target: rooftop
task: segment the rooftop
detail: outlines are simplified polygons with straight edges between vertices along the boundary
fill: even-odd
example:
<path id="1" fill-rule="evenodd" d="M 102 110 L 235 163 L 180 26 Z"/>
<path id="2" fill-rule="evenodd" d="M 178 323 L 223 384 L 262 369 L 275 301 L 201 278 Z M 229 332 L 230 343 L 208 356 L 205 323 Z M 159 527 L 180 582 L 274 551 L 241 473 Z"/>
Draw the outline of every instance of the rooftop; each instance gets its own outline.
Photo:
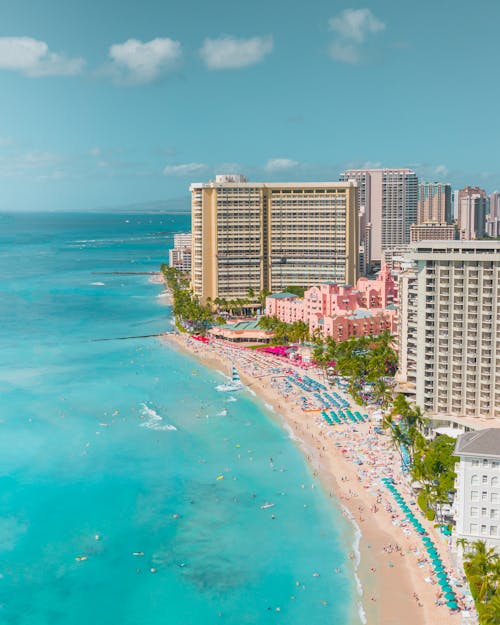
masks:
<path id="1" fill-rule="evenodd" d="M 488 428 L 482 430 L 466 433 L 459 437 L 454 452 L 458 455 L 491 456 L 500 457 L 500 428 Z"/>
<path id="2" fill-rule="evenodd" d="M 241 321 L 234 323 L 230 323 L 218 327 L 228 330 L 236 331 L 253 330 L 262 330 L 264 329 L 259 327 L 259 319 L 247 321 Z"/>
<path id="3" fill-rule="evenodd" d="M 299 299 L 297 295 L 292 293 L 286 292 L 281 292 L 283 293 L 279 293 L 268 295 L 267 297 L 275 299 L 295 298 Z"/>

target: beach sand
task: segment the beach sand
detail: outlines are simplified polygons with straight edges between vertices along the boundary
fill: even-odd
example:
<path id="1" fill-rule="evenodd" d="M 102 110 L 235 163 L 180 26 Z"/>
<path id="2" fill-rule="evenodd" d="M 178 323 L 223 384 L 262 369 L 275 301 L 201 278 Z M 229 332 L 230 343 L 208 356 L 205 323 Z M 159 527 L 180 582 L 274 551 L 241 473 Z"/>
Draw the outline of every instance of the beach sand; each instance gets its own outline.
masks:
<path id="1" fill-rule="evenodd" d="M 406 527 L 401 527 L 402 516 L 390 494 L 380 483 L 380 475 L 393 475 L 399 489 L 409 502 L 411 497 L 399 468 L 399 459 L 389 445 L 388 437 L 374 434 L 370 423 L 329 427 L 322 424 L 318 412 L 304 412 L 293 397 L 285 397 L 279 393 L 272 373 L 260 375 L 258 365 L 253 370 L 244 359 L 249 352 L 220 344 L 203 344 L 184 335 L 165 335 L 165 340 L 171 345 L 196 356 L 203 365 L 226 372 L 229 376 L 232 362 L 237 368 L 243 383 L 274 409 L 284 426 L 290 429 L 312 468 L 320 479 L 326 492 L 337 499 L 360 531 L 360 561 L 357 571 L 363 591 L 359 599 L 369 625 L 458 625 L 461 621 L 460 613 L 453 613 L 444 605 L 436 605 L 438 586 L 435 582 L 429 563 L 419 565 L 418 561 L 426 555 L 420 537 Z M 448 548 L 429 522 L 414 510 L 436 544 L 447 570 L 452 573 Z M 363 465 L 355 464 L 361 452 L 364 460 Z M 276 360 L 271 357 L 269 367 L 277 366 Z M 258 355 L 261 361 L 266 355 Z M 459 577 L 458 571 L 453 577 Z"/>

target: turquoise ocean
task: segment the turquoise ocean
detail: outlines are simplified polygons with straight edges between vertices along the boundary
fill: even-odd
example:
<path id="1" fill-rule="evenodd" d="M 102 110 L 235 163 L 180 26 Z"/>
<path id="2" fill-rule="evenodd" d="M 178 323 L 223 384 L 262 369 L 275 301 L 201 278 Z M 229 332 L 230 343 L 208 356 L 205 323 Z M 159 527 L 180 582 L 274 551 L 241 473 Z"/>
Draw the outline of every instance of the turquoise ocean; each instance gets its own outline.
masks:
<path id="1" fill-rule="evenodd" d="M 224 625 L 261 624 L 312 625 L 357 623 L 357 595 L 352 561 L 353 531 L 335 501 L 324 492 L 288 433 L 258 399 L 246 392 L 222 393 L 215 390 L 224 377 L 153 338 L 99 341 L 155 334 L 172 328 L 171 312 L 161 285 L 151 283 L 147 275 L 122 275 L 110 273 L 155 271 L 166 261 L 174 232 L 189 230 L 188 215 L 65 214 L 0 214 L 0 624 L 5 625 Z"/>

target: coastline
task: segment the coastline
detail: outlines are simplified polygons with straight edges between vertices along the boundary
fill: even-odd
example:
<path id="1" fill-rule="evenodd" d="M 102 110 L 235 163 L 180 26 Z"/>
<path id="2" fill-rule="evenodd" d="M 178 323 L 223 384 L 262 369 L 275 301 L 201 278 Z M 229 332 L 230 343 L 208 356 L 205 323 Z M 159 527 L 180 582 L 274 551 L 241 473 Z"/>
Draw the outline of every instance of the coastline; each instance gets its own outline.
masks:
<path id="1" fill-rule="evenodd" d="M 254 370 L 238 362 L 238 356 L 244 356 L 243 350 L 225 345 L 205 344 L 192 340 L 187 335 L 171 334 L 163 337 L 167 345 L 196 357 L 204 366 L 228 373 L 233 362 L 244 384 L 273 412 L 301 450 L 329 496 L 336 499 L 346 517 L 352 525 L 355 542 L 351 550 L 359 595 L 357 599 L 358 618 L 369 625 L 440 625 L 458 625 L 461 621 L 460 613 L 452 613 L 445 607 L 435 605 L 438 587 L 433 582 L 430 566 L 419 564 L 425 554 L 419 537 L 400 526 L 393 509 L 386 505 L 388 497 L 384 492 L 383 506 L 375 502 L 381 501 L 380 491 L 375 492 L 376 468 L 381 458 L 389 467 L 397 482 L 402 481 L 398 460 L 388 444 L 387 437 L 374 435 L 370 423 L 357 423 L 355 427 L 347 425 L 324 429 L 316 413 L 302 411 L 291 398 L 279 394 L 275 378 L 269 375 L 256 375 Z M 448 550 L 429 523 L 422 518 L 422 523 L 437 543 L 444 562 L 451 568 Z M 353 461 L 356 455 L 364 446 L 368 445 L 368 454 L 373 453 L 373 468 L 368 468 Z"/>

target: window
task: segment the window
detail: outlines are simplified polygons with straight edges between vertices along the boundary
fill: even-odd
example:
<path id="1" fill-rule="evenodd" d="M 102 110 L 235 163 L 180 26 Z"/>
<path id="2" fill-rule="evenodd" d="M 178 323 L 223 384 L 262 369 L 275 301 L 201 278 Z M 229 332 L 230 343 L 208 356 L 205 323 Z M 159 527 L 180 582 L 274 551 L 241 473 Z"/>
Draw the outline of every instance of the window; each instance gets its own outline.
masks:
<path id="1" fill-rule="evenodd" d="M 473 517 L 477 517 L 478 515 L 478 508 L 476 507 L 471 507 L 470 512 L 470 516 Z"/>
<path id="2" fill-rule="evenodd" d="M 479 479 L 478 475 L 472 475 L 471 480 L 471 485 L 477 485 L 479 483 Z"/>
<path id="3" fill-rule="evenodd" d="M 482 475 L 482 484 L 487 484 L 488 482 L 488 476 L 484 475 Z"/>
<path id="4" fill-rule="evenodd" d="M 485 516 L 487 513 L 487 508 L 483 507 L 482 509 L 481 507 L 481 516 Z"/>
<path id="5" fill-rule="evenodd" d="M 479 497 L 479 495 L 478 491 L 471 491 L 471 500 L 474 501 L 478 501 Z"/>
<path id="6" fill-rule="evenodd" d="M 485 525 L 481 525 L 481 535 L 486 535 L 487 526 Z"/>
<path id="7" fill-rule="evenodd" d="M 497 468 L 499 467 L 499 462 L 497 461 L 492 461 L 491 466 L 491 467 L 496 469 Z"/>
<path id="8" fill-rule="evenodd" d="M 489 536 L 496 536 L 497 534 L 497 526 L 490 526 Z"/>
<path id="9" fill-rule="evenodd" d="M 491 503 L 498 503 L 499 501 L 499 494 L 497 493 L 491 493 L 491 495 L 490 499 Z"/>
<path id="10" fill-rule="evenodd" d="M 493 476 L 491 479 L 491 486 L 498 486 L 498 476 Z"/>
<path id="11" fill-rule="evenodd" d="M 472 466 L 479 466 L 479 461 L 478 459 L 474 459 L 473 461 L 472 459 Z"/>
<path id="12" fill-rule="evenodd" d="M 490 519 L 494 520 L 498 520 L 499 518 L 499 510 L 497 509 L 490 509 Z"/>
<path id="13" fill-rule="evenodd" d="M 483 467 L 487 467 L 488 465 L 488 461 L 487 459 L 483 459 L 483 463 L 482 461 Z"/>
<path id="14" fill-rule="evenodd" d="M 478 532 L 478 525 L 475 523 L 471 523 L 470 526 L 470 533 L 473 534 L 477 534 Z"/>
<path id="15" fill-rule="evenodd" d="M 481 494 L 481 500 L 483 501 L 487 501 L 487 493 L 486 491 L 482 491 Z"/>

